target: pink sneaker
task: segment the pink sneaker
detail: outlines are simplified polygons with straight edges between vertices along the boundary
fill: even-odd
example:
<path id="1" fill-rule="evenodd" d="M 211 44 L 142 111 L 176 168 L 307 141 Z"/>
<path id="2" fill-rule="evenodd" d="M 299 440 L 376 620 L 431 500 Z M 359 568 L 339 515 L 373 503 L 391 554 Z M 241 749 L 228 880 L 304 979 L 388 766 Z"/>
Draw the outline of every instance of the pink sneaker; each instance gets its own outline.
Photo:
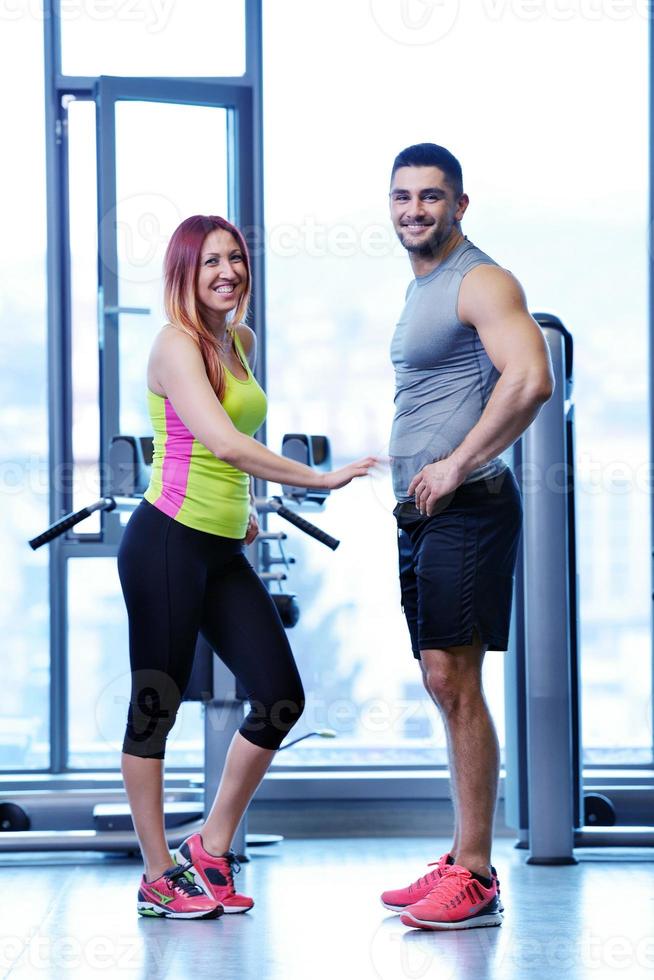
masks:
<path id="1" fill-rule="evenodd" d="M 137 908 L 138 913 L 143 916 L 181 918 L 215 918 L 223 914 L 222 905 L 207 895 L 189 879 L 190 865 L 177 865 L 166 870 L 155 881 L 147 882 L 144 874 L 139 885 Z"/>
<path id="2" fill-rule="evenodd" d="M 249 911 L 254 905 L 253 899 L 235 892 L 233 876 L 240 871 L 240 865 L 233 851 L 229 851 L 221 856 L 212 855 L 205 850 L 199 832 L 191 835 L 183 841 L 174 857 L 177 863 L 188 862 L 197 882 L 208 896 L 223 906 L 225 913 L 237 913 Z"/>
<path id="3" fill-rule="evenodd" d="M 446 853 L 440 857 L 438 861 L 429 863 L 427 867 L 434 867 L 433 871 L 428 872 L 406 887 L 401 889 L 384 891 L 381 896 L 381 901 L 384 906 L 391 911 L 401 912 L 408 906 L 424 898 L 437 883 L 447 867 L 454 863 L 450 854 Z"/>
<path id="4" fill-rule="evenodd" d="M 459 865 L 449 865 L 428 895 L 416 903 L 406 907 L 400 917 L 402 923 L 407 926 L 431 930 L 448 930 L 501 925 L 503 917 L 499 910 L 496 879 L 491 877 L 491 886 L 487 888 L 473 876 L 469 870 Z"/>
<path id="5" fill-rule="evenodd" d="M 409 905 L 416 903 L 426 896 L 438 882 L 447 868 L 454 864 L 451 854 L 447 853 L 440 857 L 438 861 L 429 863 L 428 867 L 434 867 L 434 870 L 427 873 L 403 889 L 389 890 L 382 893 L 381 902 L 389 911 L 401 912 Z M 500 897 L 499 879 L 495 868 L 491 867 L 492 877 L 497 886 L 498 911 L 503 913 L 504 909 Z"/>

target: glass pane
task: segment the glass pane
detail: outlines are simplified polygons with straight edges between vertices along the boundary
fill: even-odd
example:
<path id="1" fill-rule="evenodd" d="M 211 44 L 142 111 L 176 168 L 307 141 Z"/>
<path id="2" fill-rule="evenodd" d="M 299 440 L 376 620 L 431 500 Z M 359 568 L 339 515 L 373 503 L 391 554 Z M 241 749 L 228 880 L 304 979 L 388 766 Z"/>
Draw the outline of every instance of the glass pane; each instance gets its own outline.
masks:
<path id="1" fill-rule="evenodd" d="M 207 3 L 203 0 L 186 0 L 182 3 L 127 3 L 123 0 L 104 0 L 100 3 L 71 4 L 61 1 L 62 72 L 68 75 L 168 76 L 187 77 L 210 76 L 243 76 L 245 69 L 245 0 L 222 0 L 218 3 Z"/>
<path id="2" fill-rule="evenodd" d="M 99 465 L 100 433 L 99 410 L 99 373 L 97 281 L 97 248 L 96 128 L 95 103 L 90 101 L 71 101 L 68 106 L 69 205 L 70 237 L 72 362 L 74 487 L 73 510 L 79 509 L 100 497 Z M 95 513 L 75 527 L 79 533 L 97 533 L 100 528 L 100 515 Z"/>
<path id="3" fill-rule="evenodd" d="M 116 181 L 119 295 L 121 306 L 148 310 L 146 314 L 124 314 L 119 317 L 121 430 L 125 434 L 145 435 L 151 432 L 145 397 L 147 359 L 152 340 L 166 320 L 163 308 L 162 271 L 164 253 L 171 234 L 183 219 L 195 213 L 228 215 L 228 168 L 227 109 L 179 104 L 122 101 L 116 104 Z M 190 164 L 189 147 L 202 146 L 202 153 L 194 155 Z"/>
<path id="4" fill-rule="evenodd" d="M 26 542 L 49 524 L 46 298 L 46 229 L 42 19 L 36 15 L 12 17 L 0 32 L 0 85 L 3 92 L 16 91 L 16 66 L 20 66 L 20 96 L 3 99 L 3 125 L 8 143 L 19 139 L 21 151 L 1 154 L 0 207 L 3 217 L 3 233 L 0 237 L 0 259 L 2 266 L 2 294 L 0 300 L 0 350 L 3 369 L 0 381 L 1 430 L 0 467 L 3 506 L 0 512 L 0 551 L 4 570 L 0 600 L 0 632 L 2 636 L 3 702 L 0 718 L 0 769 L 40 769 L 49 766 L 49 650 L 48 547 L 33 553 Z"/>
<path id="5" fill-rule="evenodd" d="M 645 393 L 644 367 L 638 367 L 634 381 L 641 392 L 621 392 L 616 408 L 623 420 L 640 397 L 643 401 L 635 431 L 620 434 L 620 420 L 611 435 L 606 431 L 607 445 L 594 434 L 592 440 L 592 458 L 582 459 L 585 472 L 578 503 L 579 535 L 583 545 L 580 581 L 583 695 L 582 716 L 586 761 L 601 763 L 650 763 L 652 755 L 648 737 L 652 729 L 651 670 L 648 661 L 651 644 L 648 594 L 643 594 L 651 576 L 647 543 L 650 523 L 650 506 L 646 472 L 647 463 Z M 620 359 L 624 364 L 629 358 L 620 350 Z M 639 342 L 643 359 L 645 341 Z M 584 379 L 590 390 L 591 379 Z M 605 530 L 600 537 L 598 527 Z"/>
<path id="6" fill-rule="evenodd" d="M 130 692 L 130 677 L 127 617 L 114 558 L 85 558 L 68 560 L 69 605 L 69 767 L 74 768 L 115 768 L 119 766 Z M 202 705 L 198 702 L 184 702 L 167 743 L 166 761 L 168 766 L 203 766 L 204 736 Z"/>
<path id="7" fill-rule="evenodd" d="M 264 4 L 269 441 L 276 448 L 284 431 L 324 432 L 331 437 L 336 465 L 363 454 L 387 449 L 394 383 L 388 349 L 412 270 L 388 220 L 388 184 L 393 157 L 405 146 L 426 139 L 445 144 L 460 158 L 471 203 L 462 224 L 465 235 L 521 279 L 531 308 L 559 314 L 575 337 L 577 447 L 584 739 L 587 760 L 642 760 L 651 757 L 650 520 L 643 475 L 648 464 L 647 349 L 647 20 L 642 17 L 522 17 L 514 5 L 492 19 L 473 5 L 456 5 L 456 20 L 436 9 L 409 22 L 377 3 L 355 18 L 346 0 L 310 7 L 298 0 L 281 5 L 267 0 Z M 391 715 L 408 695 L 415 705 L 425 700 L 406 642 L 395 584 L 395 536 L 387 496 L 355 486 L 335 493 L 326 508 L 324 523 L 344 544 L 333 556 L 303 543 L 321 587 L 304 591 L 296 568 L 305 621 L 333 623 L 329 644 L 317 658 L 299 630 L 290 635 L 313 697 L 320 698 L 335 677 L 355 711 L 356 719 L 325 752 L 351 752 L 347 738 L 362 747 L 372 743 L 360 716 L 369 699 L 382 698 Z M 443 746 L 442 732 L 387 727 L 373 738 L 387 752 L 422 761 L 421 739 Z M 496 722 L 500 725 L 503 654 L 490 653 L 485 660 L 485 683 Z M 298 46 L 287 59 L 288 37 L 305 31 L 321 38 L 320 46 Z M 545 50 L 557 52 L 556 71 L 533 72 Z M 457 78 L 457 98 L 434 101 L 434 90 L 445 91 L 452 76 Z M 290 752 L 319 754 L 325 744 L 308 739 Z M 358 73 L 362 49 L 373 87 L 361 85 Z M 351 147 L 361 147 L 361 119 L 366 120 L 365 153 L 352 162 Z M 475 72 L 460 71 L 462 44 Z M 475 105 L 475 126 L 460 109 L 461 105 Z M 609 62 L 620 75 L 619 92 L 605 67 Z M 287 92 L 294 92 L 294 113 L 287 112 Z M 339 49 L 339 72 L 333 72 L 332 52 Z M 411 99 L 397 79 L 411 79 Z M 312 86 L 296 86 L 303 76 L 314 79 Z M 530 85 L 515 86 L 521 72 Z"/>

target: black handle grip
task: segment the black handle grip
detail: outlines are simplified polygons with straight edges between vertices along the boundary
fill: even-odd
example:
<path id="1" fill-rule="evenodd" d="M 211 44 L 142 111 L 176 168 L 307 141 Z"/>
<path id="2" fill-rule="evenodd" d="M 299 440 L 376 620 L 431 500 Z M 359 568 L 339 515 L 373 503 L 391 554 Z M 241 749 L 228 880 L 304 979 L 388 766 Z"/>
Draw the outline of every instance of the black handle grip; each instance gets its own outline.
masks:
<path id="1" fill-rule="evenodd" d="M 116 506 L 116 501 L 112 498 L 103 498 L 93 504 L 83 508 L 76 512 L 66 515 L 54 523 L 42 533 L 29 541 L 30 547 L 34 550 L 51 541 L 85 519 L 97 510 L 101 510 L 112 511 Z"/>
<path id="2" fill-rule="evenodd" d="M 307 534 L 334 550 L 339 546 L 340 541 L 334 538 L 316 526 L 307 521 L 280 503 L 279 505 L 274 508 L 276 513 Z"/>

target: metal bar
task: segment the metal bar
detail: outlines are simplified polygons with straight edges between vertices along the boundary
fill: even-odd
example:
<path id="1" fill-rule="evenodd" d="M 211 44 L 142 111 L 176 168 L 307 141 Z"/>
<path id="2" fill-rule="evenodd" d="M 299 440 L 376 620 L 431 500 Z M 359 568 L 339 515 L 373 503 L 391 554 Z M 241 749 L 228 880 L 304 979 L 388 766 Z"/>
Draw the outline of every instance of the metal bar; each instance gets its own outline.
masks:
<path id="1" fill-rule="evenodd" d="M 60 59 L 58 0 L 47 0 L 44 9 L 45 144 L 46 158 L 47 224 L 48 374 L 50 521 L 54 521 L 72 509 L 72 397 L 70 343 L 69 266 L 67 224 L 68 202 L 65 112 L 54 82 Z M 66 563 L 61 550 L 61 542 L 57 542 L 50 548 L 49 559 L 50 638 L 50 682 L 49 695 L 50 767 L 53 772 L 63 771 L 67 756 L 67 618 Z"/>
<path id="2" fill-rule="evenodd" d="M 250 88 L 250 82 L 249 77 L 245 76 L 148 76 L 152 81 L 203 83 L 212 86 L 218 85 L 239 88 Z M 65 91 L 76 96 L 92 98 L 94 90 L 100 76 L 82 76 L 66 75 L 59 72 L 55 75 L 55 85 L 58 90 Z M 144 80 L 147 76 L 137 76 L 140 80 Z"/>
<path id="3" fill-rule="evenodd" d="M 50 50 L 51 58 L 49 77 L 52 79 L 56 89 L 60 88 L 57 83 L 61 75 L 61 16 L 60 12 L 61 0 L 45 0 L 44 5 L 44 21 L 51 21 L 45 28 L 51 39 L 51 46 Z"/>
<path id="4" fill-rule="evenodd" d="M 117 233 L 115 101 L 112 93 L 100 78 L 96 94 L 97 158 L 98 271 L 99 309 L 99 389 L 100 411 L 100 492 L 102 496 L 109 495 L 108 463 L 110 440 L 120 429 L 119 336 L 119 316 L 120 302 L 117 260 Z M 106 543 L 117 543 L 122 533 L 119 515 L 103 513 L 101 517 L 102 537 Z"/>
<path id="5" fill-rule="evenodd" d="M 41 800 L 45 806 L 50 799 L 58 806 L 57 800 L 67 796 L 75 801 L 87 797 L 94 803 L 123 797 L 124 788 L 120 772 L 116 769 L 75 768 L 57 775 L 45 770 L 29 772 L 3 771 L 0 781 L 0 793 L 4 799 L 10 799 L 22 805 Z M 447 765 L 423 764 L 401 767 L 397 763 L 379 764 L 319 764 L 295 766 L 275 760 L 269 773 L 297 782 L 305 771 L 311 773 L 312 783 L 323 779 L 326 786 L 338 782 L 343 772 L 358 774 L 363 781 L 374 781 L 383 779 L 380 773 L 391 772 L 393 781 L 391 795 L 409 799 L 416 795 L 416 786 L 425 786 L 425 776 L 442 783 L 450 779 Z M 597 792 L 609 796 L 623 816 L 620 828 L 643 825 L 643 816 L 652 812 L 652 773 L 624 772 L 622 777 L 609 782 L 594 778 L 586 771 L 586 782 Z M 187 799 L 187 794 L 201 791 L 204 773 L 200 767 L 166 766 L 165 799 Z M 506 773 L 502 767 L 499 779 L 499 799 L 506 799 Z M 228 691 L 224 701 L 233 700 L 233 693 Z M 580 830 L 611 829 L 595 826 Z"/>
<path id="6" fill-rule="evenodd" d="M 583 786 L 582 676 L 581 669 L 579 589 L 579 567 L 577 559 L 577 529 L 575 479 L 575 461 L 576 457 L 575 440 L 574 405 L 570 405 L 566 418 L 565 427 L 566 450 L 569 463 L 567 503 L 568 537 L 569 636 L 570 640 L 570 684 L 571 702 L 570 706 L 573 792 L 573 828 L 580 828 L 584 821 Z"/>
<path id="7" fill-rule="evenodd" d="M 653 6 L 650 2 L 649 9 L 649 134 L 648 202 L 649 208 L 648 233 L 649 237 L 648 260 L 648 358 L 649 370 L 648 387 L 649 409 L 649 472 L 651 477 L 654 458 L 654 188 L 651 175 L 654 164 L 654 15 Z M 652 584 L 654 580 L 654 495 L 650 490 L 650 547 L 653 561 L 651 567 L 650 591 L 653 599 Z M 654 629 L 652 635 L 651 662 L 651 688 L 650 703 L 654 705 Z M 654 709 L 651 716 L 652 726 L 652 755 L 654 758 Z M 652 615 L 654 619 L 654 609 Z"/>
<path id="8" fill-rule="evenodd" d="M 251 83 L 252 104 L 251 115 L 250 154 L 252 162 L 252 219 L 254 242 L 252 261 L 253 265 L 252 323 L 257 336 L 257 362 L 254 373 L 265 391 L 267 382 L 267 346 L 265 288 L 265 247 L 264 243 L 265 221 L 264 196 L 263 90 L 263 29 L 262 0 L 246 0 L 246 73 Z M 255 495 L 259 497 L 268 497 L 267 481 L 257 477 L 254 481 Z M 265 420 L 257 437 L 263 444 L 267 443 L 267 430 Z M 262 528 L 267 528 L 267 518 L 262 514 Z"/>
<path id="9" fill-rule="evenodd" d="M 216 106 L 232 106 L 240 108 L 249 97 L 249 86 L 244 85 L 238 86 L 230 79 L 223 86 L 206 79 L 186 79 L 120 76 L 99 76 L 96 87 L 100 87 L 108 102 L 123 101 L 139 101 Z"/>
<path id="10" fill-rule="evenodd" d="M 567 499 L 568 473 L 565 421 L 566 375 L 564 336 L 557 330 L 545 328 L 544 333 L 551 353 L 556 385 L 553 396 L 523 436 L 524 472 L 531 482 L 523 496 L 524 509 L 528 766 L 528 788 L 530 863 L 575 863 L 573 852 L 573 787 L 569 616 Z"/>
<path id="11" fill-rule="evenodd" d="M 238 138 L 239 126 L 238 113 L 231 109 L 226 114 L 227 179 L 227 219 L 237 225 L 243 224 L 240 217 L 241 212 L 239 196 L 240 177 L 238 159 Z"/>
<path id="12" fill-rule="evenodd" d="M 121 831 L 73 830 L 69 831 L 56 830 L 52 831 L 23 831 L 5 832 L 0 835 L 0 851 L 59 851 L 72 850 L 95 851 L 138 851 L 140 845 L 134 831 Z M 195 820 L 188 823 L 166 828 L 166 838 L 170 846 L 176 848 L 187 836 L 200 830 L 204 820 Z"/>
<path id="13" fill-rule="evenodd" d="M 522 835 L 526 834 L 528 826 L 528 774 L 526 732 L 525 632 L 524 615 L 524 537 L 518 553 L 515 575 L 514 598 L 508 648 L 504 668 L 504 681 L 506 728 L 505 751 L 506 780 L 505 785 L 505 822 Z M 513 447 L 512 467 L 522 491 L 522 472 L 523 444 L 521 438 Z"/>
<path id="14" fill-rule="evenodd" d="M 584 827 L 574 833 L 574 847 L 598 847 L 602 846 L 613 847 L 619 846 L 636 847 L 654 847 L 654 827 L 648 826 L 611 826 L 607 827 Z"/>
<path id="15" fill-rule="evenodd" d="M 61 546 L 62 555 L 66 558 L 79 558 L 86 557 L 93 558 L 116 557 L 117 553 L 117 546 L 115 543 L 107 544 L 98 539 L 94 541 L 82 540 L 80 535 L 79 539 L 64 540 Z"/>
<path id="16" fill-rule="evenodd" d="M 144 315 L 150 315 L 152 311 L 148 308 L 123 306 L 104 306 L 104 314 L 121 314 Z"/>

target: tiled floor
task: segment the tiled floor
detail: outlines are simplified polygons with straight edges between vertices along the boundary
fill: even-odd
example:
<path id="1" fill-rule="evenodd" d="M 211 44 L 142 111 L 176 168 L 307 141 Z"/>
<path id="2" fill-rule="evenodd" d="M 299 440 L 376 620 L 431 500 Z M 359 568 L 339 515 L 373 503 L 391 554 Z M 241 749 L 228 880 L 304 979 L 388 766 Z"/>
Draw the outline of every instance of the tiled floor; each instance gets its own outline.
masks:
<path id="1" fill-rule="evenodd" d="M 519 980 L 561 978 L 651 977 L 654 973 L 654 853 L 650 850 L 578 850 L 578 866 L 540 867 L 525 865 L 526 852 L 514 849 L 512 840 L 499 839 L 492 855 L 500 877 L 506 916 L 502 927 L 434 934 L 407 929 L 379 904 L 378 894 L 383 888 L 403 886 L 444 850 L 450 841 L 349 839 L 300 841 L 290 840 L 269 849 L 256 849 L 237 880 L 239 887 L 255 896 L 256 908 L 249 914 L 204 921 L 155 921 L 138 917 L 134 908 L 141 863 L 117 856 L 73 854 L 30 855 L 0 854 L 0 976 L 13 978 L 36 977 L 204 978 L 274 980 L 377 980 L 468 980 Z"/>

